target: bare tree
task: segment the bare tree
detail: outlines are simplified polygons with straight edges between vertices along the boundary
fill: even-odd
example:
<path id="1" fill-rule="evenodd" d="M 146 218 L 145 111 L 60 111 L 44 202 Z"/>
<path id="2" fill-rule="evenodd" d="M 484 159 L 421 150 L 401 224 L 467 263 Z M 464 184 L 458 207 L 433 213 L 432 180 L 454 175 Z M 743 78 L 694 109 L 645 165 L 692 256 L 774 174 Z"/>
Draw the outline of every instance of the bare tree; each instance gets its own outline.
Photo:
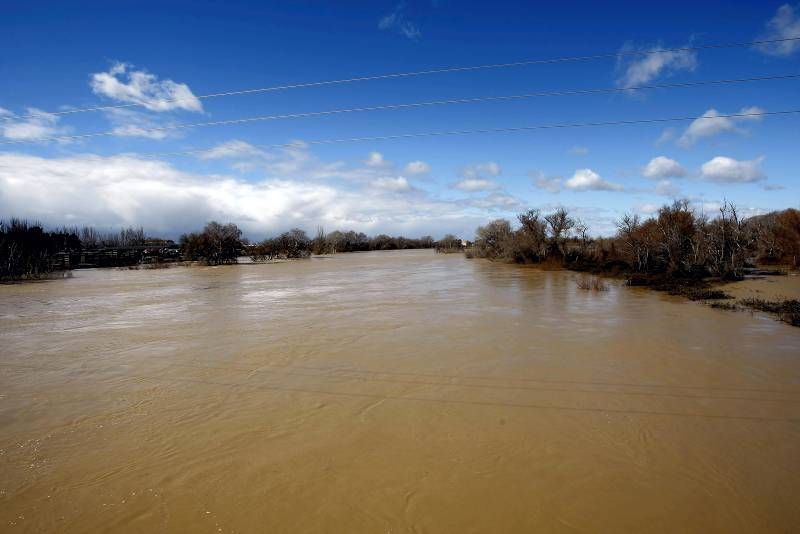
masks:
<path id="1" fill-rule="evenodd" d="M 490 258 L 507 258 L 511 257 L 510 242 L 513 235 L 509 221 L 502 219 L 497 219 L 484 226 L 479 227 L 476 231 L 476 248 L 479 255 Z"/>
<path id="2" fill-rule="evenodd" d="M 740 278 L 748 255 L 754 250 L 758 235 L 753 227 L 740 217 L 736 206 L 726 200 L 719 209 L 720 216 L 709 225 L 708 239 L 709 247 L 708 261 L 709 269 L 712 273 L 723 278 Z"/>
<path id="3" fill-rule="evenodd" d="M 550 250 L 564 256 L 565 254 L 565 249 L 564 245 L 571 229 L 575 226 L 575 220 L 570 217 L 566 209 L 562 207 L 556 210 L 555 212 L 545 216 L 545 220 L 549 228 L 550 238 Z"/>
<path id="4" fill-rule="evenodd" d="M 586 255 L 589 239 L 588 233 L 589 231 L 589 226 L 579 219 L 577 219 L 575 227 L 575 233 L 579 239 L 580 251 L 582 255 Z"/>
<path id="5" fill-rule="evenodd" d="M 665 206 L 660 209 L 656 221 L 657 227 L 661 235 L 660 244 L 660 250 L 668 272 L 673 273 L 682 271 L 687 272 L 691 269 L 691 258 L 692 242 L 695 236 L 695 216 L 687 200 L 677 200 L 670 206 Z"/>

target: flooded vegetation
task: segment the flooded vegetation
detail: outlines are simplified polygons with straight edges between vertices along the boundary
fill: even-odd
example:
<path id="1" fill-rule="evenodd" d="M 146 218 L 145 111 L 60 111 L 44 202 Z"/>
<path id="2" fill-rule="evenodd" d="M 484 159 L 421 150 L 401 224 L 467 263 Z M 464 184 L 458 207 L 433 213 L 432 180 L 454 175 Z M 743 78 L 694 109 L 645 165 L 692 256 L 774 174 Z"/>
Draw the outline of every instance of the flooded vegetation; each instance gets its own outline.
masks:
<path id="1" fill-rule="evenodd" d="M 341 254 L 298 262 L 125 271 L 110 269 L 79 270 L 68 280 L 0 286 L 0 526 L 8 532 L 309 531 L 376 532 L 779 532 L 795 530 L 800 521 L 796 499 L 800 486 L 800 331 L 760 313 L 724 313 L 702 304 L 605 279 L 605 290 L 581 290 L 582 273 L 505 264 L 419 250 Z M 782 276 L 780 293 L 799 279 Z"/>
<path id="2" fill-rule="evenodd" d="M 254 243 L 243 237 L 243 231 L 233 223 L 222 224 L 215 221 L 208 222 L 202 230 L 181 235 L 178 245 L 172 240 L 145 236 L 144 228 L 124 228 L 116 232 L 103 232 L 91 227 L 63 227 L 49 231 L 40 223 L 12 217 L 7 221 L 0 219 L 0 282 L 35 280 L 63 277 L 64 272 L 74 268 L 113 267 L 162 266 L 183 261 L 195 261 L 205 265 L 235 264 L 244 255 L 254 262 L 307 258 L 312 254 L 334 254 L 340 252 L 434 248 L 441 251 L 461 252 L 461 241 L 449 234 L 437 242 L 430 236 L 411 238 L 381 234 L 371 237 L 363 233 L 335 231 L 326 235 L 323 228 L 319 227 L 315 238 L 310 239 L 304 230 L 295 228 L 277 236 Z"/>
<path id="3" fill-rule="evenodd" d="M 723 292 L 710 287 L 712 283 L 743 280 L 746 274 L 758 272 L 755 267 L 760 264 L 782 264 L 797 270 L 800 257 L 800 211 L 791 209 L 748 218 L 741 217 L 733 204 L 724 202 L 714 218 L 696 211 L 686 199 L 661 207 L 655 216 L 643 220 L 637 215 L 626 215 L 617 222 L 618 232 L 613 238 L 590 239 L 588 226 L 573 217 L 563 207 L 544 215 L 538 210 L 529 210 L 518 215 L 518 228 L 513 230 L 510 221 L 499 219 L 477 229 L 475 245 L 466 256 L 519 263 L 530 263 L 625 278 L 630 286 L 644 286 L 697 300 L 717 300 L 729 297 Z M 772 313 L 781 320 L 800 327 L 800 312 L 797 299 L 767 301 L 751 298 L 740 300 L 742 306 Z M 787 274 L 780 270 L 767 271 L 761 270 L 760 274 Z M 587 279 L 578 283 L 584 289 L 590 289 Z"/>

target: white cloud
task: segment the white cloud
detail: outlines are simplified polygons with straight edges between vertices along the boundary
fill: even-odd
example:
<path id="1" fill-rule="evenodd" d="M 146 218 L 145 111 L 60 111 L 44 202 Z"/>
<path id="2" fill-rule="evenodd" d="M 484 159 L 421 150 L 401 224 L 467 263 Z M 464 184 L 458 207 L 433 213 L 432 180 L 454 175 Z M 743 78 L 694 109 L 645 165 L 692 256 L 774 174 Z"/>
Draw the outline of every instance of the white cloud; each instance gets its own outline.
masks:
<path id="1" fill-rule="evenodd" d="M 502 170 L 499 164 L 490 160 L 489 162 L 475 164 L 464 167 L 461 171 L 461 176 L 466 179 L 472 179 L 483 178 L 489 176 L 493 177 L 501 174 Z"/>
<path id="2" fill-rule="evenodd" d="M 389 190 L 390 191 L 404 192 L 413 190 L 407 179 L 401 176 L 392 178 L 388 177 L 378 178 L 369 183 L 374 188 Z"/>
<path id="3" fill-rule="evenodd" d="M 737 160 L 732 158 L 721 156 L 717 156 L 702 165 L 701 170 L 701 174 L 704 179 L 715 182 L 728 183 L 749 183 L 764 180 L 766 177 L 760 166 L 765 157 L 760 157 L 753 160 Z"/>
<path id="4" fill-rule="evenodd" d="M 366 166 L 373 167 L 387 167 L 391 166 L 391 162 L 387 161 L 384 157 L 382 153 L 375 151 L 369 153 L 367 158 L 364 162 Z"/>
<path id="5" fill-rule="evenodd" d="M 692 199 L 691 206 L 698 212 L 709 217 L 709 218 L 714 219 L 720 216 L 720 209 L 728 203 L 725 199 L 719 200 L 705 200 L 701 198 Z M 764 214 L 772 210 L 751 206 L 745 206 L 738 202 L 736 206 L 739 216 L 746 218 Z"/>
<path id="6" fill-rule="evenodd" d="M 713 201 L 706 201 L 704 202 L 694 202 L 695 206 L 702 214 L 709 215 L 713 216 L 723 206 L 723 202 Z"/>
<path id="7" fill-rule="evenodd" d="M 650 162 L 646 165 L 642 171 L 643 176 L 648 178 L 659 179 L 686 176 L 687 172 L 681 164 L 674 160 L 664 156 L 659 156 L 650 160 Z"/>
<path id="8" fill-rule="evenodd" d="M 734 132 L 742 134 L 748 132 L 736 125 L 746 122 L 758 122 L 763 118 L 759 114 L 764 112 L 764 110 L 755 106 L 740 109 L 738 114 L 751 114 L 750 116 L 730 117 L 724 117 L 715 109 L 710 109 L 703 114 L 701 118 L 695 119 L 684 132 L 678 140 L 678 144 L 685 148 L 691 146 L 700 139 L 715 136 L 725 132 Z"/>
<path id="9" fill-rule="evenodd" d="M 404 172 L 378 152 L 370 152 L 362 166 L 350 167 L 342 161 L 326 162 L 321 161 L 309 150 L 309 146 L 301 141 L 295 141 L 281 148 L 263 149 L 241 140 L 231 140 L 195 155 L 199 158 L 205 160 L 215 159 L 228 161 L 233 169 L 244 172 L 264 171 L 269 177 L 296 180 L 324 180 L 341 179 L 357 185 L 400 192 L 414 190 Z M 424 162 L 414 161 L 413 170 L 420 171 L 427 166 Z"/>
<path id="10" fill-rule="evenodd" d="M 650 203 L 644 203 L 638 205 L 634 208 L 637 213 L 644 215 L 650 215 L 654 214 L 659 211 L 660 206 Z"/>
<path id="11" fill-rule="evenodd" d="M 416 175 L 427 174 L 430 170 L 430 166 L 426 162 L 417 160 L 408 163 L 405 167 L 405 173 L 412 175 Z"/>
<path id="12" fill-rule="evenodd" d="M 663 131 L 660 135 L 656 140 L 654 144 L 658 146 L 670 141 L 674 138 L 676 134 L 675 129 L 670 127 L 663 130 Z"/>
<path id="13" fill-rule="evenodd" d="M 765 184 L 761 186 L 764 190 L 771 191 L 783 190 L 786 189 L 786 186 L 779 184 Z"/>
<path id="14" fill-rule="evenodd" d="M 654 189 L 654 192 L 659 195 L 671 197 L 678 197 L 680 194 L 680 189 L 671 182 L 671 180 L 665 179 L 658 181 Z"/>
<path id="15" fill-rule="evenodd" d="M 623 187 L 621 184 L 613 183 L 602 179 L 600 175 L 589 168 L 576 170 L 573 176 L 564 183 L 566 187 L 575 191 L 622 191 Z"/>
<path id="16" fill-rule="evenodd" d="M 366 183 L 377 177 L 385 175 L 384 169 L 366 166 L 356 169 L 346 169 L 344 163 L 340 161 L 330 163 L 322 162 L 310 152 L 308 145 L 302 141 L 296 140 L 280 148 L 263 149 L 241 140 L 230 140 L 194 155 L 202 160 L 227 160 L 233 169 L 244 172 L 255 171 L 265 172 L 269 176 L 275 178 L 298 180 L 321 180 L 335 178 L 351 178 L 362 183 Z"/>
<path id="17" fill-rule="evenodd" d="M 787 3 L 778 8 L 772 19 L 766 23 L 766 32 L 760 36 L 759 40 L 774 40 L 783 39 L 800 38 L 800 18 L 796 11 L 799 7 L 793 7 Z M 766 54 L 774 56 L 789 56 L 800 49 L 800 41 L 784 41 L 775 43 L 766 43 L 758 45 L 758 49 Z"/>
<path id="18" fill-rule="evenodd" d="M 310 152 L 308 144 L 299 140 L 295 140 L 285 146 L 259 156 L 254 160 L 249 160 L 264 169 L 269 176 L 296 180 L 323 179 L 341 176 L 341 170 L 344 166 L 344 162 L 323 163 L 314 154 Z M 374 175 L 371 168 L 365 168 L 364 171 L 370 171 L 369 177 Z"/>
<path id="19" fill-rule="evenodd" d="M 178 137 L 181 131 L 171 130 L 159 130 L 158 128 L 168 125 L 147 114 L 127 109 L 110 109 L 105 111 L 105 115 L 112 125 L 112 133 L 117 136 L 126 137 L 141 137 L 149 139 L 159 140 L 167 138 Z"/>
<path id="20" fill-rule="evenodd" d="M 197 154 L 199 158 L 204 159 L 239 158 L 250 157 L 267 157 L 267 152 L 258 148 L 251 144 L 240 140 L 230 140 L 210 149 Z"/>
<path id="21" fill-rule="evenodd" d="M 150 110 L 159 112 L 180 109 L 191 111 L 203 111 L 201 102 L 192 92 L 186 84 L 180 84 L 168 79 L 160 80 L 154 75 L 142 70 L 132 70 L 132 66 L 125 63 L 117 63 L 113 65 L 109 71 L 91 74 L 90 85 L 95 94 L 107 97 L 119 102 L 139 104 Z"/>
<path id="22" fill-rule="evenodd" d="M 27 108 L 25 117 L 19 117 L 5 108 L 0 108 L 0 136 L 10 141 L 22 142 L 48 138 L 69 133 L 69 128 L 59 126 L 59 116 L 55 115 L 33 108 Z"/>
<path id="23" fill-rule="evenodd" d="M 556 193 L 560 192 L 562 184 L 562 179 L 559 177 L 547 177 L 540 171 L 531 171 L 529 174 L 533 181 L 533 186 L 551 193 Z"/>
<path id="24" fill-rule="evenodd" d="M 466 204 L 470 206 L 492 211 L 516 211 L 524 208 L 525 204 L 519 199 L 511 195 L 503 193 L 492 193 L 482 198 L 473 198 L 466 200 Z"/>
<path id="25" fill-rule="evenodd" d="M 697 66 L 696 52 L 690 50 L 663 52 L 653 51 L 663 48 L 659 45 L 649 49 L 637 49 L 630 43 L 626 43 L 622 48 L 618 57 L 617 70 L 623 72 L 617 81 L 617 85 L 622 88 L 638 86 L 649 83 L 659 77 L 666 77 L 681 71 L 694 71 Z M 644 54 L 630 54 L 633 52 L 640 52 Z"/>
<path id="26" fill-rule="evenodd" d="M 451 185 L 452 188 L 470 192 L 494 190 L 500 188 L 499 184 L 492 180 L 476 178 L 467 178 Z"/>
<path id="27" fill-rule="evenodd" d="M 418 40 L 421 36 L 421 32 L 418 26 L 413 21 L 409 20 L 406 14 L 406 4 L 401 1 L 392 12 L 379 19 L 378 28 L 387 31 L 392 31 L 412 40 Z"/>

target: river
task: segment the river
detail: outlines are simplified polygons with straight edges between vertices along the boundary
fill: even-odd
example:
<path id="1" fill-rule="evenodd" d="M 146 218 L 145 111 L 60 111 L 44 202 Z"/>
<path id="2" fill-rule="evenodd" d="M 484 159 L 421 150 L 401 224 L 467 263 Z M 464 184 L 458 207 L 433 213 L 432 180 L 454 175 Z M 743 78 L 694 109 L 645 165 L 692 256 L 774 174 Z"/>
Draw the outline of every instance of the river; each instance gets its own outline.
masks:
<path id="1" fill-rule="evenodd" d="M 758 314 L 725 311 L 613 282 L 605 293 L 577 289 L 575 273 L 545 271 L 423 251 L 344 254 L 288 263 L 130 271 L 84 270 L 65 280 L 0 286 L 0 530 L 7 532 L 658 532 L 787 532 L 800 530 L 800 330 Z"/>

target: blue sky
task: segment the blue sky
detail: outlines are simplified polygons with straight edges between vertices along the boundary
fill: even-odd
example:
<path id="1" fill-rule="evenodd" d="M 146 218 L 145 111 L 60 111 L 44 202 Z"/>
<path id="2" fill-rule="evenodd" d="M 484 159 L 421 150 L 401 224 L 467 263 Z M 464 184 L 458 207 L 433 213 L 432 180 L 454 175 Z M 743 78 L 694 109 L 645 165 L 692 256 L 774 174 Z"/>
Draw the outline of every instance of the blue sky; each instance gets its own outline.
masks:
<path id="1" fill-rule="evenodd" d="M 28 216 L 49 224 L 142 225 L 151 233 L 174 236 L 212 219 L 237 222 L 254 238 L 299 226 L 439 236 L 448 231 L 470 238 L 476 225 L 529 208 L 568 207 L 598 234 L 612 233 L 614 221 L 627 211 L 650 215 L 659 205 L 681 196 L 711 214 L 722 199 L 732 200 L 747 214 L 799 206 L 797 135 L 800 115 L 720 118 L 680 122 L 313 145 L 308 141 L 462 129 L 506 128 L 541 124 L 705 116 L 799 109 L 800 78 L 728 85 L 551 97 L 368 112 L 209 127 L 152 130 L 181 124 L 358 107 L 572 89 L 609 88 L 800 73 L 800 40 L 756 47 L 613 56 L 625 52 L 800 36 L 800 5 L 777 2 L 643 2 L 479 3 L 429 0 L 417 2 L 141 2 L 22 3 L 6 6 L 0 31 L 0 216 Z M 196 98 L 213 93 L 391 73 L 593 54 L 613 54 L 603 59 L 377 80 L 217 98 Z M 130 104 L 137 106 L 69 114 L 49 114 L 88 106 Z M 68 136 L 102 132 L 112 134 L 75 140 Z"/>

